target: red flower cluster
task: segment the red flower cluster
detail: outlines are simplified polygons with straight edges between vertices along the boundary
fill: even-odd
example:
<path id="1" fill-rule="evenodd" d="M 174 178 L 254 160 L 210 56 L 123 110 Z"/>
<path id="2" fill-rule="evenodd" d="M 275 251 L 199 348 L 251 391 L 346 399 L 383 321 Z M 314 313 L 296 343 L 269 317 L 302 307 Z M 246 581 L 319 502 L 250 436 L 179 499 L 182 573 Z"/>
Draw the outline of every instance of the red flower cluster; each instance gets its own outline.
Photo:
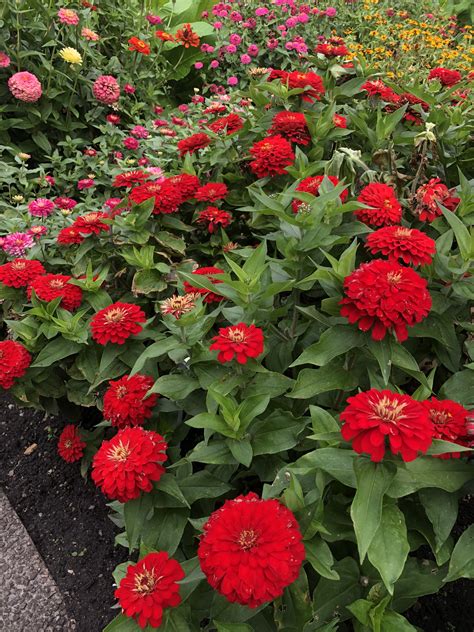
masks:
<path id="1" fill-rule="evenodd" d="M 103 441 L 93 460 L 91 476 L 95 484 L 110 498 L 125 503 L 138 497 L 142 491 L 149 492 L 153 489 L 153 483 L 159 480 L 166 469 L 161 465 L 167 458 L 166 451 L 167 445 L 162 436 L 155 432 L 145 430 L 139 426 L 120 429 L 112 439 Z"/>
<path id="2" fill-rule="evenodd" d="M 154 552 L 148 554 L 136 564 L 130 564 L 127 568 L 126 576 L 120 582 L 115 594 L 125 615 L 136 619 L 140 627 L 144 628 L 148 625 L 154 628 L 161 627 L 164 609 L 178 606 L 181 602 L 178 582 L 184 578 L 185 574 L 180 564 L 175 560 L 170 558 L 166 552 Z"/>
<path id="3" fill-rule="evenodd" d="M 459 198 L 453 196 L 445 184 L 441 182 L 439 178 L 433 178 L 427 183 L 419 187 L 416 193 L 415 198 L 416 205 L 414 212 L 421 221 L 426 221 L 431 222 L 442 214 L 439 203 L 449 210 L 454 211 L 460 202 Z"/>
<path id="4" fill-rule="evenodd" d="M 113 426 L 120 428 L 141 425 L 152 415 L 152 411 L 158 399 L 158 395 L 152 393 L 149 397 L 145 397 L 149 389 L 153 386 L 154 382 L 153 378 L 139 374 L 131 376 L 126 375 L 118 380 L 109 382 L 109 386 L 104 395 L 103 404 L 103 415 L 105 419 L 111 422 Z"/>
<path id="5" fill-rule="evenodd" d="M 168 180 L 169 183 L 175 187 L 181 193 L 182 203 L 194 197 L 197 191 L 200 186 L 200 181 L 198 177 L 194 175 L 191 175 L 186 173 L 182 173 L 174 176 L 171 176 Z"/>
<path id="6" fill-rule="evenodd" d="M 278 175 L 286 173 L 286 167 L 293 164 L 295 157 L 291 144 L 279 134 L 274 136 L 270 136 L 256 143 L 251 147 L 250 152 L 254 159 L 250 164 L 251 170 L 260 178 Z"/>
<path id="7" fill-rule="evenodd" d="M 57 448 L 59 454 L 64 461 L 71 463 L 78 461 L 82 458 L 86 444 L 82 439 L 77 426 L 73 424 L 67 424 L 64 428 L 59 438 Z"/>
<path id="8" fill-rule="evenodd" d="M 431 69 L 428 76 L 428 80 L 438 79 L 443 86 L 447 87 L 451 87 L 455 85 L 461 81 L 462 77 L 461 73 L 456 70 L 447 69 L 442 67 L 437 67 L 432 69 Z"/>
<path id="9" fill-rule="evenodd" d="M 147 182 L 136 187 L 130 192 L 129 199 L 135 204 L 140 204 L 149 199 L 154 199 L 154 203 L 153 214 L 167 214 L 176 212 L 184 201 L 182 193 L 177 186 L 168 179 L 161 182 Z"/>
<path id="10" fill-rule="evenodd" d="M 439 400 L 433 397 L 431 399 L 423 401 L 422 403 L 428 413 L 430 421 L 432 422 L 434 431 L 433 438 L 447 441 L 463 445 L 466 443 L 467 429 L 467 421 L 469 413 L 465 408 L 458 403 L 451 400 Z M 458 458 L 462 455 L 459 451 L 452 453 L 445 453 L 437 456 L 444 459 L 453 458 Z"/>
<path id="11" fill-rule="evenodd" d="M 206 147 L 212 143 L 211 138 L 207 134 L 203 133 L 196 133 L 189 137 L 178 141 L 177 146 L 179 153 L 180 157 L 183 157 L 186 153 L 193 154 L 197 151 Z"/>
<path id="12" fill-rule="evenodd" d="M 149 55 L 151 51 L 150 47 L 147 43 L 135 36 L 132 36 L 128 41 L 129 46 L 129 50 L 145 55 Z"/>
<path id="13" fill-rule="evenodd" d="M 296 188 L 296 191 L 309 193 L 317 197 L 319 194 L 319 189 L 325 177 L 336 187 L 340 182 L 338 178 L 334 176 L 328 176 L 320 175 L 318 176 L 311 176 L 304 179 L 300 182 Z M 304 206 L 304 202 L 300 200 L 293 200 L 292 205 L 293 212 L 297 213 L 302 205 Z M 344 203 L 348 195 L 348 190 L 344 189 L 339 196 L 342 203 Z"/>
<path id="14" fill-rule="evenodd" d="M 110 225 L 103 222 L 104 219 L 110 220 L 110 215 L 104 212 L 98 211 L 94 211 L 81 216 L 77 217 L 71 226 L 66 227 L 60 230 L 57 237 L 57 242 L 63 245 L 75 244 L 82 243 L 87 235 L 97 235 L 103 232 L 110 231 Z"/>
<path id="15" fill-rule="evenodd" d="M 399 96 L 390 88 L 384 84 L 382 80 L 378 79 L 374 81 L 368 81 L 364 83 L 361 87 L 361 89 L 366 91 L 370 97 L 380 97 L 384 101 L 391 103 L 397 103 L 399 100 Z"/>
<path id="16" fill-rule="evenodd" d="M 344 42 L 341 38 L 334 37 L 318 44 L 315 49 L 315 52 L 323 55 L 326 57 L 331 58 L 339 56 L 344 56 L 348 54 L 348 50 Z"/>
<path id="17" fill-rule="evenodd" d="M 358 220 L 370 226 L 385 226 L 400 223 L 402 216 L 402 209 L 395 192 L 393 188 L 385 184 L 374 182 L 363 188 L 356 200 L 369 208 L 359 209 L 354 213 Z"/>
<path id="18" fill-rule="evenodd" d="M 303 113 L 297 112 L 282 111 L 276 114 L 273 119 L 271 128 L 267 131 L 271 135 L 277 135 L 279 134 L 291 142 L 301 145 L 308 145 L 311 139 L 307 125 L 306 118 Z"/>
<path id="19" fill-rule="evenodd" d="M 340 416 L 344 423 L 341 429 L 342 436 L 347 441 L 352 441 L 352 447 L 358 453 L 369 454 L 372 461 L 379 462 L 384 458 L 388 438 L 388 446 L 393 455 L 399 454 L 404 462 L 414 461 L 420 453 L 426 453 L 432 442 L 433 434 L 433 426 L 423 405 L 409 396 L 386 390 L 371 389 L 348 398 L 347 406 Z"/>
<path id="20" fill-rule="evenodd" d="M 229 115 L 219 118 L 212 122 L 208 124 L 208 128 L 215 133 L 218 134 L 224 130 L 228 136 L 243 128 L 244 122 L 241 117 L 234 113 L 229 114 Z"/>
<path id="21" fill-rule="evenodd" d="M 45 270 L 43 266 L 39 261 L 18 258 L 0 266 L 0 283 L 13 288 L 25 287 L 36 277 L 45 273 Z"/>
<path id="22" fill-rule="evenodd" d="M 228 187 L 223 183 L 208 183 L 198 188 L 194 196 L 196 200 L 206 202 L 213 202 L 226 197 L 228 193 Z"/>
<path id="23" fill-rule="evenodd" d="M 232 217 L 230 213 L 212 206 L 208 206 L 206 209 L 200 212 L 196 223 L 207 224 L 207 228 L 209 233 L 214 233 L 216 229 L 220 226 L 224 228 L 230 224 Z"/>
<path id="24" fill-rule="evenodd" d="M 4 389 L 10 389 L 13 385 L 15 379 L 24 376 L 31 362 L 31 356 L 24 346 L 20 343 L 10 340 L 0 341 L 0 387 Z"/>
<path id="25" fill-rule="evenodd" d="M 118 344 L 123 344 L 132 335 L 138 334 L 142 329 L 141 323 L 146 322 L 146 316 L 142 309 L 137 305 L 129 303 L 117 302 L 97 312 L 93 317 L 90 324 L 93 339 L 100 344 L 104 345 L 110 342 Z"/>
<path id="26" fill-rule="evenodd" d="M 436 246 L 435 241 L 420 231 L 416 229 L 407 228 L 402 226 L 387 226 L 379 229 L 368 235 L 366 245 L 369 251 L 373 254 L 380 253 L 393 260 L 401 260 L 407 264 L 420 265 L 430 264 L 436 251 Z"/>
<path id="27" fill-rule="evenodd" d="M 305 557 L 305 552 L 299 527 L 293 513 L 276 499 L 262 500 L 255 493 L 250 493 L 245 496 L 240 496 L 233 500 L 227 500 L 220 509 L 212 513 L 204 528 L 204 533 L 199 543 L 198 554 L 201 567 L 210 585 L 231 602 L 256 608 L 282 595 L 284 589 L 296 580 Z"/>
<path id="28" fill-rule="evenodd" d="M 27 289 L 27 295 L 30 300 L 33 290 L 38 298 L 44 301 L 50 302 L 59 297 L 61 297 L 60 307 L 72 312 L 80 306 L 82 299 L 82 290 L 77 286 L 68 282 L 73 278 L 71 276 L 59 274 L 45 274 L 40 276 L 36 276 L 30 283 Z"/>
<path id="29" fill-rule="evenodd" d="M 341 315 L 347 318 L 351 324 L 358 322 L 359 329 L 363 331 L 372 330 L 372 339 L 377 340 L 382 340 L 388 331 L 394 331 L 398 340 L 402 342 L 407 339 L 408 335 L 407 327 L 412 326 L 422 321 L 429 313 L 431 306 L 431 297 L 427 289 L 427 282 L 411 268 L 407 268 L 393 261 L 376 260 L 363 264 L 343 280 L 345 296 L 341 302 Z"/>
<path id="30" fill-rule="evenodd" d="M 83 242 L 85 238 L 81 234 L 78 229 L 73 226 L 69 226 L 60 230 L 57 236 L 57 243 L 63 245 L 79 244 Z"/>
<path id="31" fill-rule="evenodd" d="M 333 118 L 333 122 L 334 126 L 342 129 L 346 129 L 347 127 L 347 118 L 341 115 L 335 114 L 334 114 Z"/>
<path id="32" fill-rule="evenodd" d="M 246 364 L 249 358 L 257 358 L 264 350 L 264 338 L 262 329 L 258 328 L 253 324 L 249 326 L 243 323 L 219 329 L 218 335 L 214 337 L 210 349 L 219 351 L 217 360 L 222 363 L 229 362 L 235 357 L 239 364 Z"/>
<path id="33" fill-rule="evenodd" d="M 320 76 L 313 72 L 303 72 L 297 71 L 289 72 L 281 70 L 272 70 L 268 77 L 268 81 L 272 81 L 278 79 L 290 89 L 303 89 L 302 98 L 304 101 L 311 102 L 315 100 L 320 100 L 321 95 L 325 93 L 323 82 Z"/>
<path id="34" fill-rule="evenodd" d="M 145 180 L 149 179 L 150 175 L 140 170 L 131 170 L 133 171 L 124 172 L 119 174 L 114 178 L 113 185 L 115 187 L 124 187 L 128 188 L 135 184 L 142 184 Z"/>
<path id="35" fill-rule="evenodd" d="M 203 303 L 221 302 L 224 298 L 224 297 L 204 288 L 194 286 L 186 280 L 184 283 L 184 289 L 187 294 L 200 294 L 203 298 Z M 202 267 L 193 271 L 192 275 L 204 275 L 214 284 L 222 283 L 222 280 L 214 278 L 214 275 L 223 274 L 225 270 L 215 267 Z"/>

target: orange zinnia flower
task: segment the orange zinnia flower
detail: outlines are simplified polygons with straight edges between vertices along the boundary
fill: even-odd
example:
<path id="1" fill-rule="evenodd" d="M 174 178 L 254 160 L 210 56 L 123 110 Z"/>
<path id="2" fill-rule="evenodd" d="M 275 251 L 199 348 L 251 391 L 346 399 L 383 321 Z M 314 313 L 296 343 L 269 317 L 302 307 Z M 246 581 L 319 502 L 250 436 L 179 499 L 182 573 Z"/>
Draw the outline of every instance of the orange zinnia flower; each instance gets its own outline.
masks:
<path id="1" fill-rule="evenodd" d="M 186 48 L 193 47 L 198 47 L 200 43 L 200 39 L 198 35 L 192 29 L 191 24 L 187 23 L 182 29 L 178 29 L 175 36 L 175 40 Z"/>
<path id="2" fill-rule="evenodd" d="M 148 44 L 142 40 L 134 36 L 128 40 L 129 46 L 129 51 L 135 51 L 142 54 L 146 55 L 150 55 L 151 50 Z"/>
<path id="3" fill-rule="evenodd" d="M 161 30 L 157 30 L 154 35 L 165 42 L 168 41 L 174 41 L 174 36 L 171 34 Z"/>

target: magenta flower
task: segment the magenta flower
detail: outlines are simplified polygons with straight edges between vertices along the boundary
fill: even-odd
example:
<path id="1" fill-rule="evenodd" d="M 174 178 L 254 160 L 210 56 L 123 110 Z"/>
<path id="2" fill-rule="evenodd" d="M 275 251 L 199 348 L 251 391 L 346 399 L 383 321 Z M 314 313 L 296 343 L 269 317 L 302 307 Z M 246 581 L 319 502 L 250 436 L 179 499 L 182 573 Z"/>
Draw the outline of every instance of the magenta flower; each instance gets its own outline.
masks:
<path id="1" fill-rule="evenodd" d="M 2 246 L 5 252 L 10 255 L 14 257 L 20 257 L 24 255 L 27 249 L 33 247 L 34 243 L 34 239 L 30 234 L 26 233 L 17 232 L 8 235 L 4 237 Z"/>
<path id="2" fill-rule="evenodd" d="M 5 53 L 1 51 L 0 52 L 0 68 L 6 68 L 10 66 L 11 62 L 11 60 L 9 56 Z"/>
<path id="3" fill-rule="evenodd" d="M 138 149 L 139 145 L 139 141 L 136 139 L 132 137 L 127 137 L 123 140 L 123 144 L 125 148 L 130 150 L 134 150 Z"/>
<path id="4" fill-rule="evenodd" d="M 229 42 L 234 45 L 236 46 L 240 45 L 241 41 L 242 41 L 240 36 L 237 34 L 231 34 L 229 38 Z"/>
<path id="5" fill-rule="evenodd" d="M 128 94 L 133 94 L 136 92 L 136 88 L 135 87 L 128 83 L 127 82 L 124 86 L 124 92 L 126 92 Z"/>
<path id="6" fill-rule="evenodd" d="M 104 104 L 111 105 L 117 102 L 120 96 L 120 87 L 115 77 L 108 75 L 100 75 L 95 81 L 92 89 L 93 93 L 97 100 Z"/>
<path id="7" fill-rule="evenodd" d="M 8 79 L 8 86 L 12 95 L 19 100 L 26 102 L 35 102 L 39 100 L 42 94 L 42 87 L 40 82 L 35 75 L 27 71 L 17 72 Z"/>
<path id="8" fill-rule="evenodd" d="M 238 84 L 238 79 L 236 76 L 232 76 L 228 78 L 227 82 L 229 86 L 234 86 Z"/>
<path id="9" fill-rule="evenodd" d="M 240 56 L 240 60 L 242 64 L 246 65 L 251 63 L 252 59 L 251 58 L 248 54 L 244 54 Z"/>
<path id="10" fill-rule="evenodd" d="M 79 190 L 87 189 L 92 187 L 96 185 L 94 179 L 90 178 L 86 178 L 78 181 L 77 186 Z"/>
<path id="11" fill-rule="evenodd" d="M 29 212 L 32 216 L 41 217 L 47 217 L 53 213 L 55 208 L 55 203 L 51 200 L 44 198 L 37 198 L 36 200 L 32 200 L 28 205 Z"/>

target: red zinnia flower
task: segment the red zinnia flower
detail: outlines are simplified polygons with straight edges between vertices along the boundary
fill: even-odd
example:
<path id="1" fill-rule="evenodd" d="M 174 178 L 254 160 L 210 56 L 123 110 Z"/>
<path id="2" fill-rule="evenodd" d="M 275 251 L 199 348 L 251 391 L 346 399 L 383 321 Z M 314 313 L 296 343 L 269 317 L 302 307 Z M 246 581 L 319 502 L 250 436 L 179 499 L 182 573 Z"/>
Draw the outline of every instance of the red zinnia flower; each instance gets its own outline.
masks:
<path id="1" fill-rule="evenodd" d="M 243 128 L 244 123 L 241 117 L 234 113 L 228 115 L 217 119 L 208 125 L 208 128 L 212 131 L 217 134 L 225 130 L 227 135 L 229 135 Z"/>
<path id="2" fill-rule="evenodd" d="M 347 118 L 341 115 L 335 114 L 334 114 L 333 118 L 333 122 L 334 126 L 339 128 L 346 129 L 347 127 Z"/>
<path id="3" fill-rule="evenodd" d="M 255 608 L 273 600 L 282 595 L 284 589 L 296 580 L 305 557 L 305 551 L 299 526 L 292 512 L 279 501 L 275 499 L 262 500 L 254 492 L 231 500 L 226 500 L 223 506 L 212 514 L 204 527 L 204 533 L 199 543 L 198 554 L 201 567 L 210 585 L 225 597 L 228 601 Z"/>
<path id="4" fill-rule="evenodd" d="M 196 133 L 189 137 L 181 140 L 177 143 L 177 147 L 179 151 L 180 157 L 183 157 L 186 153 L 193 154 L 197 151 L 206 147 L 211 143 L 211 138 L 207 134 L 203 133 Z"/>
<path id="5" fill-rule="evenodd" d="M 308 145 L 311 139 L 304 114 L 299 112 L 282 111 L 276 114 L 272 121 L 272 125 L 268 132 L 271 135 L 276 135 L 280 134 L 289 141 L 302 145 Z"/>
<path id="6" fill-rule="evenodd" d="M 190 23 L 186 23 L 182 28 L 177 30 L 174 37 L 175 41 L 182 45 L 186 48 L 193 47 L 198 47 L 200 43 L 200 39 L 197 33 L 193 31 Z"/>
<path id="7" fill-rule="evenodd" d="M 200 294 L 203 298 L 203 303 L 221 302 L 224 298 L 224 297 L 204 288 L 196 287 L 187 281 L 184 281 L 184 289 L 187 294 Z M 223 282 L 219 279 L 215 279 L 214 275 L 219 274 L 223 274 L 225 270 L 215 267 L 203 267 L 197 269 L 192 272 L 193 275 L 204 275 L 215 285 Z"/>
<path id="8" fill-rule="evenodd" d="M 59 455 L 67 462 L 70 463 L 76 462 L 82 458 L 86 444 L 82 439 L 77 426 L 73 424 L 67 424 L 64 428 L 59 438 L 57 447 Z"/>
<path id="9" fill-rule="evenodd" d="M 296 188 L 296 191 L 305 192 L 309 193 L 317 197 L 319 194 L 319 189 L 325 177 L 336 187 L 340 182 L 338 178 L 334 176 L 328 176 L 320 175 L 318 176 L 311 176 L 304 179 L 300 182 Z M 293 212 L 297 213 L 302 205 L 304 206 L 304 202 L 300 200 L 293 200 L 292 205 Z M 348 195 L 348 190 L 344 189 L 339 196 L 342 203 L 344 203 Z"/>
<path id="10" fill-rule="evenodd" d="M 151 51 L 150 46 L 145 42 L 139 38 L 134 36 L 128 40 L 129 48 L 128 50 L 137 52 L 145 55 L 149 55 Z"/>
<path id="11" fill-rule="evenodd" d="M 460 82 L 462 78 L 460 71 L 448 69 L 441 67 L 437 67 L 432 69 L 431 69 L 428 76 L 428 80 L 438 79 L 443 86 L 447 87 L 451 87 Z"/>
<path id="12" fill-rule="evenodd" d="M 140 204 L 146 200 L 154 198 L 154 205 L 153 214 L 167 214 L 176 212 L 183 200 L 182 194 L 174 184 L 167 180 L 160 182 L 149 182 L 139 185 L 132 190 L 129 195 L 130 200 L 135 204 Z"/>
<path id="13" fill-rule="evenodd" d="M 97 235 L 103 231 L 110 231 L 110 225 L 100 220 L 106 219 L 110 219 L 110 216 L 106 213 L 98 211 L 95 211 L 76 218 L 72 227 L 82 234 L 93 234 Z"/>
<path id="14" fill-rule="evenodd" d="M 68 311 L 72 311 L 76 309 L 80 306 L 82 299 L 82 289 L 68 282 L 73 278 L 71 276 L 59 274 L 47 274 L 38 276 L 31 281 L 26 292 L 29 300 L 33 290 L 39 299 L 49 302 L 59 297 L 63 298 L 61 299 L 60 306 Z"/>
<path id="15" fill-rule="evenodd" d="M 167 460 L 166 450 L 167 445 L 162 436 L 155 432 L 145 430 L 139 426 L 137 427 L 129 427 L 118 431 L 112 439 L 103 441 L 93 460 L 91 476 L 95 484 L 110 498 L 124 503 L 139 497 L 141 491 L 150 492 L 153 487 L 153 483 L 160 479 L 166 469 L 160 464 Z"/>
<path id="16" fill-rule="evenodd" d="M 431 222 L 442 214 L 439 204 L 454 212 L 461 199 L 452 196 L 446 185 L 441 182 L 439 178 L 433 178 L 427 183 L 419 187 L 415 195 L 416 207 L 413 211 L 421 221 L 426 221 Z"/>
<path id="17" fill-rule="evenodd" d="M 22 377 L 25 373 L 31 362 L 31 356 L 24 346 L 20 343 L 10 340 L 0 341 L 0 387 L 7 390 L 13 386 L 15 378 Z"/>
<path id="18" fill-rule="evenodd" d="M 206 209 L 200 212 L 197 221 L 197 223 L 205 224 L 208 223 L 208 232 L 212 234 L 216 229 L 219 225 L 225 228 L 230 224 L 232 217 L 230 213 L 212 206 L 208 206 Z"/>
<path id="19" fill-rule="evenodd" d="M 384 458 L 387 440 L 388 446 L 393 455 L 400 454 L 403 461 L 408 462 L 413 461 L 421 453 L 426 453 L 432 442 L 433 434 L 433 426 L 424 407 L 417 401 L 406 395 L 386 390 L 371 389 L 360 393 L 347 399 L 347 406 L 340 416 L 344 423 L 341 429 L 342 436 L 347 441 L 352 441 L 352 448 L 359 454 L 364 453 L 370 455 L 372 461 L 379 462 Z"/>
<path id="20" fill-rule="evenodd" d="M 286 77 L 282 77 L 282 83 L 287 83 L 290 90 L 291 89 L 303 88 L 305 89 L 301 96 L 304 101 L 311 102 L 314 100 L 320 100 L 321 95 L 325 93 L 323 82 L 320 76 L 313 72 L 306 72 L 294 71 L 289 73 L 288 73 Z"/>
<path id="21" fill-rule="evenodd" d="M 243 323 L 219 329 L 219 334 L 212 339 L 214 341 L 209 350 L 219 350 L 218 361 L 222 363 L 229 362 L 235 357 L 239 364 L 245 364 L 249 358 L 256 358 L 264 351 L 264 340 L 263 331 L 253 324 L 249 326 Z"/>
<path id="22" fill-rule="evenodd" d="M 347 55 L 349 51 L 341 38 L 331 38 L 331 39 L 317 45 L 315 49 L 315 52 L 331 58 L 334 57 Z"/>
<path id="23" fill-rule="evenodd" d="M 123 612 L 126 616 L 135 618 L 142 629 L 148 625 L 154 628 L 160 627 L 162 623 L 163 609 L 178 606 L 181 602 L 179 591 L 180 587 L 178 582 L 184 578 L 185 574 L 180 564 L 175 560 L 170 558 L 166 552 L 150 552 L 136 564 L 130 564 L 127 568 L 126 575 L 121 581 L 114 595 L 118 599 Z"/>
<path id="24" fill-rule="evenodd" d="M 435 241 L 417 229 L 412 229 L 401 226 L 387 226 L 379 229 L 368 235 L 366 245 L 370 252 L 373 254 L 381 253 L 391 259 L 397 260 L 400 259 L 407 264 L 420 265 L 430 264 L 436 251 L 436 246 Z"/>
<path id="25" fill-rule="evenodd" d="M 467 421 L 469 413 L 463 406 L 458 403 L 451 400 L 439 400 L 433 397 L 431 399 L 421 402 L 427 411 L 434 428 L 433 438 L 464 445 L 467 434 Z M 459 451 L 454 453 L 446 453 L 435 456 L 442 459 L 454 458 L 458 458 L 462 455 Z"/>
<path id="26" fill-rule="evenodd" d="M 182 202 L 186 201 L 195 197 L 196 192 L 200 186 L 200 181 L 198 177 L 190 174 L 183 173 L 171 177 L 167 180 L 171 185 L 175 187 L 176 191 L 180 194 Z"/>
<path id="27" fill-rule="evenodd" d="M 79 244 L 83 242 L 85 238 L 82 236 L 80 231 L 74 226 L 69 226 L 60 230 L 57 236 L 57 243 L 62 245 Z"/>
<path id="28" fill-rule="evenodd" d="M 368 225 L 381 226 L 396 224 L 400 223 L 402 216 L 402 209 L 400 204 L 396 197 L 394 189 L 386 184 L 374 182 L 363 188 L 358 197 L 357 201 L 370 207 L 356 210 L 354 213 L 358 220 Z"/>
<path id="29" fill-rule="evenodd" d="M 151 176 L 143 171 L 137 170 L 133 170 L 131 171 L 125 172 L 117 175 L 113 182 L 113 187 L 129 187 L 135 184 L 141 184 Z"/>
<path id="30" fill-rule="evenodd" d="M 174 41 L 174 36 L 171 34 L 161 30 L 157 30 L 156 32 L 155 30 L 155 36 L 162 40 L 163 42 L 170 41 Z"/>
<path id="31" fill-rule="evenodd" d="M 361 89 L 365 90 L 370 96 L 375 97 L 379 97 L 383 100 L 392 103 L 396 103 L 401 99 L 392 89 L 385 85 L 383 81 L 379 80 L 373 81 L 368 81 L 364 83 L 361 87 Z"/>
<path id="32" fill-rule="evenodd" d="M 224 199 L 228 195 L 228 190 L 227 186 L 223 183 L 207 183 L 199 188 L 194 196 L 196 200 L 206 202 L 204 201 L 212 202 L 216 201 L 220 199 Z"/>
<path id="33" fill-rule="evenodd" d="M 154 382 L 153 378 L 139 374 L 131 376 L 126 375 L 118 380 L 109 382 L 109 386 L 104 395 L 103 404 L 103 415 L 105 419 L 111 422 L 113 426 L 120 428 L 132 426 L 142 425 L 147 418 L 151 417 L 153 408 L 156 404 L 158 397 L 155 393 L 146 398 L 145 397 L 149 389 L 153 386 Z"/>
<path id="34" fill-rule="evenodd" d="M 36 276 L 44 274 L 45 270 L 43 266 L 39 261 L 19 258 L 0 266 L 0 282 L 6 286 L 15 288 L 26 287 Z"/>
<path id="35" fill-rule="evenodd" d="M 109 342 L 123 344 L 130 336 L 138 334 L 142 329 L 141 323 L 146 322 L 146 316 L 142 309 L 137 305 L 129 303 L 116 302 L 101 310 L 94 315 L 90 323 L 92 334 L 92 338 L 103 346 Z"/>
<path id="36" fill-rule="evenodd" d="M 431 307 L 431 297 L 427 289 L 427 282 L 411 268 L 407 268 L 393 261 L 377 260 L 363 264 L 344 279 L 344 286 L 345 296 L 341 302 L 341 315 L 347 318 L 351 324 L 358 322 L 359 330 L 366 331 L 372 329 L 372 339 L 377 340 L 382 340 L 388 331 L 394 331 L 398 340 L 402 342 L 407 339 L 408 335 L 407 327 L 420 322 L 428 315 Z"/>
<path id="37" fill-rule="evenodd" d="M 251 147 L 250 152 L 254 159 L 250 164 L 251 170 L 260 178 L 268 176 L 273 176 L 286 173 L 286 167 L 293 164 L 295 157 L 291 144 L 284 138 L 278 134 L 274 136 L 270 136 L 256 143 Z"/>

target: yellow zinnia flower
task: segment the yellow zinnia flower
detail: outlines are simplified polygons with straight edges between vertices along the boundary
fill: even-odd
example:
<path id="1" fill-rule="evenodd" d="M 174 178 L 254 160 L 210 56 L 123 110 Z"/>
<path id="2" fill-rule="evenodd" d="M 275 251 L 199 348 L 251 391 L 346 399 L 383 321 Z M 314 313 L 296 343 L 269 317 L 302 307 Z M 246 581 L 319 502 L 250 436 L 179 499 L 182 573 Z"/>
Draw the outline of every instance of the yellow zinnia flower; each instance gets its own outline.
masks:
<path id="1" fill-rule="evenodd" d="M 71 64 L 78 64 L 78 65 L 82 64 L 82 57 L 80 53 L 75 49 L 71 47 L 66 47 L 59 52 L 59 56 L 65 61 Z"/>

